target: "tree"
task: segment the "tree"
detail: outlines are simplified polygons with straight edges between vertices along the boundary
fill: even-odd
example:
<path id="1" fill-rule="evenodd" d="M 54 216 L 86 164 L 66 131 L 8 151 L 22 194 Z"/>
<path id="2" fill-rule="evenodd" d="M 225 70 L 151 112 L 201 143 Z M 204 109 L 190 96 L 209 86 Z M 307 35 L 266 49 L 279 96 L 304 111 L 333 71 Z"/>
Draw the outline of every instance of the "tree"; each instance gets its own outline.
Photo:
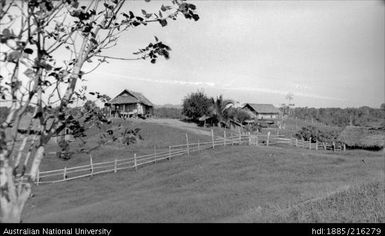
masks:
<path id="1" fill-rule="evenodd" d="M 9 111 L 7 117 L 0 125 L 0 222 L 20 222 L 24 206 L 29 197 L 45 152 L 45 147 L 51 138 L 69 127 L 76 136 L 81 137 L 86 123 L 90 122 L 97 125 L 109 123 L 102 114 L 92 111 L 80 112 L 81 117 L 75 117 L 68 113 L 69 105 L 78 100 L 87 100 L 85 88 L 79 89 L 77 85 L 85 76 L 110 59 L 126 60 L 130 61 L 149 59 L 151 63 L 155 63 L 161 57 L 168 59 L 171 48 L 154 36 L 155 41 L 134 53 L 134 58 L 105 56 L 104 51 L 116 45 L 121 34 L 132 29 L 154 23 L 165 27 L 170 19 L 176 20 L 178 15 L 182 15 L 187 19 L 199 20 L 199 16 L 195 12 L 197 7 L 182 0 L 172 0 L 170 5 L 162 5 L 159 12 L 152 13 L 143 10 L 137 15 L 131 11 L 123 12 L 125 0 L 86 1 L 70 0 L 1 0 L 0 19 L 1 30 L 0 39 L 0 99 L 7 104 Z M 20 124 L 23 119 L 28 119 L 28 128 L 26 133 L 20 133 Z M 34 108 L 32 116 L 26 111 L 29 106 Z M 95 67 L 88 71 L 84 69 L 86 65 Z M 112 130 L 104 137 L 109 137 L 114 135 Z M 24 149 L 28 150 L 27 155 L 23 154 Z M 96 95 L 103 101 L 103 96 Z M 38 126 L 34 127 L 35 122 Z"/>
<path id="2" fill-rule="evenodd" d="M 242 124 L 247 120 L 251 119 L 251 118 L 250 114 L 246 111 L 240 108 L 230 107 L 227 112 L 228 113 L 228 117 L 232 120 L 236 121 Z"/>
<path id="3" fill-rule="evenodd" d="M 306 141 L 310 140 L 311 137 L 312 142 L 317 142 L 315 141 L 324 142 L 331 142 L 336 141 L 339 134 L 340 130 L 333 128 L 324 128 L 312 126 L 306 126 L 301 128 L 295 135 L 296 138 L 303 139 Z"/>
<path id="4" fill-rule="evenodd" d="M 183 104 L 182 113 L 184 116 L 188 117 L 194 121 L 198 121 L 199 118 L 205 115 L 209 115 L 209 108 L 211 105 L 211 100 L 206 95 L 203 91 L 197 91 L 186 96 L 183 100 Z"/>
<path id="5" fill-rule="evenodd" d="M 95 101 L 88 100 L 88 102 L 87 100 L 83 106 L 83 108 L 89 111 L 91 110 L 98 109 L 100 108 L 96 105 Z"/>
<path id="6" fill-rule="evenodd" d="M 223 126 L 228 126 L 228 123 L 230 119 L 228 110 L 235 104 L 232 100 L 224 100 L 222 95 L 221 95 L 215 99 L 211 97 L 211 105 L 209 108 L 209 114 L 211 118 L 217 122 L 218 126 L 225 125 Z"/>

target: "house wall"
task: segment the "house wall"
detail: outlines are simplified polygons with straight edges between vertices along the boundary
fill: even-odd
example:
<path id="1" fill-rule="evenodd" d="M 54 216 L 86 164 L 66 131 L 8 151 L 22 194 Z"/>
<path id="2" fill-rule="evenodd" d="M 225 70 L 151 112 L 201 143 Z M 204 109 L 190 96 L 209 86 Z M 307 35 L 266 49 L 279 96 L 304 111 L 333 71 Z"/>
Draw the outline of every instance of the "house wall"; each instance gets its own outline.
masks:
<path id="1" fill-rule="evenodd" d="M 117 105 L 113 105 L 112 109 L 113 111 L 128 112 L 132 112 L 136 110 L 137 109 L 137 105 L 135 104 L 121 104 Z"/>
<path id="2" fill-rule="evenodd" d="M 251 118 L 256 119 L 254 118 L 259 119 L 279 119 L 278 114 L 274 113 L 257 113 L 249 108 L 250 107 L 246 107 L 242 109 L 244 110 L 249 114 Z"/>
<path id="3" fill-rule="evenodd" d="M 257 119 L 278 119 L 278 115 L 276 114 L 257 114 Z"/>
<path id="4" fill-rule="evenodd" d="M 140 103 L 137 103 L 133 104 L 128 104 L 112 105 L 111 114 L 115 113 L 116 111 L 123 112 L 139 114 L 141 115 L 148 114 L 152 115 L 153 113 L 153 108 Z"/>
<path id="5" fill-rule="evenodd" d="M 137 109 L 137 114 L 144 114 L 145 109 L 143 105 L 138 103 L 137 105 L 136 103 Z"/>
<path id="6" fill-rule="evenodd" d="M 135 112 L 135 111 L 137 108 L 137 104 L 125 104 L 125 112 Z"/>

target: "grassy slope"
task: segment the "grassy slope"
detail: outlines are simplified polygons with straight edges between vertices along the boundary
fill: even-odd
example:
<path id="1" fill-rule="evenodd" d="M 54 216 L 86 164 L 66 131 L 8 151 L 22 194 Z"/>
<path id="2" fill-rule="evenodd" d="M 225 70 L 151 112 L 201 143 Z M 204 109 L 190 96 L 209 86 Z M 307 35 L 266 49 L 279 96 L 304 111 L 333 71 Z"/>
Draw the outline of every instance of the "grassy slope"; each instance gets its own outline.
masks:
<path id="1" fill-rule="evenodd" d="M 116 158 L 121 159 L 125 157 L 133 157 L 134 153 L 137 153 L 137 155 L 153 153 L 155 145 L 158 152 L 164 150 L 168 150 L 169 145 L 184 144 L 186 141 L 186 133 L 188 133 L 189 138 L 189 142 L 206 141 L 210 140 L 210 137 L 206 135 L 200 135 L 189 131 L 160 124 L 146 122 L 139 120 L 135 120 L 123 121 L 115 120 L 113 124 L 116 126 L 121 124 L 125 127 L 136 128 L 141 128 L 140 135 L 144 138 L 139 143 L 127 146 L 119 143 L 114 143 L 103 146 L 92 153 L 94 162 L 99 162 L 111 160 Z M 47 155 L 46 159 L 42 162 L 41 171 L 62 168 L 65 166 L 70 167 L 85 164 L 89 164 L 89 156 L 85 154 L 77 154 L 71 159 L 67 161 L 62 160 L 51 154 L 52 155 Z M 87 130 L 88 136 L 88 146 L 94 146 L 98 139 L 98 129 Z M 56 150 L 57 145 L 52 143 L 47 147 L 48 152 Z M 76 142 L 71 146 L 77 148 Z"/>
<path id="2" fill-rule="evenodd" d="M 341 156 L 299 149 L 285 149 L 247 146 L 243 147 L 234 146 L 230 148 L 212 150 L 160 163 L 142 168 L 137 171 L 122 171 L 115 174 L 108 174 L 81 180 L 51 185 L 44 185 L 37 187 L 35 197 L 27 204 L 24 218 L 26 222 L 186 222 L 247 221 L 251 219 L 246 216 L 255 216 L 256 209 L 272 206 L 282 208 L 324 195 L 325 193 L 343 189 L 354 184 L 364 183 L 383 176 L 383 155 L 379 153 L 360 152 L 356 154 L 352 151 L 350 156 Z M 253 217 L 253 221 L 267 221 Z M 365 155 L 366 166 L 362 161 Z M 339 217 L 336 221 L 343 220 Z"/>
<path id="3" fill-rule="evenodd" d="M 294 206 L 287 209 L 270 213 L 265 212 L 265 219 L 270 222 L 353 222 L 361 222 L 374 223 L 385 222 L 385 190 L 383 182 L 376 181 L 373 182 L 353 187 L 343 191 L 335 193 L 329 196 L 302 204 L 298 206 Z M 266 215 L 270 215 L 267 218 Z"/>

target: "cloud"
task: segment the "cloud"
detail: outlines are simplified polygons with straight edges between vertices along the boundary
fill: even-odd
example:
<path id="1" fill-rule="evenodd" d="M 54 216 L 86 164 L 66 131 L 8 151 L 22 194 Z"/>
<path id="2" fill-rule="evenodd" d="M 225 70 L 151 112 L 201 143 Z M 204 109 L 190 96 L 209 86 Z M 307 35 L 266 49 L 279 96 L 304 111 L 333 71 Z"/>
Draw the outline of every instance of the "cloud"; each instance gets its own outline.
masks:
<path id="1" fill-rule="evenodd" d="M 289 91 L 285 90 L 274 89 L 259 87 L 257 88 L 249 86 L 250 87 L 232 87 L 228 85 L 232 85 L 231 81 L 227 84 L 217 84 L 213 82 L 201 81 L 186 81 L 178 80 L 156 79 L 147 78 L 131 77 L 130 75 L 129 79 L 134 80 L 154 83 L 169 84 L 179 85 L 186 86 L 200 86 L 211 87 L 218 90 L 246 91 L 260 92 L 264 93 L 273 94 L 283 95 L 283 96 L 287 95 Z M 304 97 L 318 99 L 338 101 L 345 101 L 347 100 L 335 97 L 326 96 L 310 93 L 297 92 L 293 93 L 294 97 Z M 124 75 L 112 73 L 107 73 L 101 72 L 98 74 L 109 76 L 122 81 L 126 81 L 128 77 Z"/>
<path id="2" fill-rule="evenodd" d="M 284 90 L 272 89 L 266 88 L 262 88 L 242 87 L 234 87 L 232 88 L 226 87 L 220 89 L 232 90 L 245 91 L 250 91 L 266 93 L 272 94 L 287 95 L 288 93 L 288 91 Z M 301 97 L 306 97 L 311 98 L 328 100 L 341 101 L 345 101 L 345 99 L 334 97 L 320 95 L 307 93 L 293 93 L 294 97 L 298 96 Z"/>
<path id="3" fill-rule="evenodd" d="M 195 82 L 189 81 L 176 80 L 158 79 L 145 78 L 131 77 L 130 75 L 129 79 L 140 81 L 157 83 L 168 84 L 186 85 L 189 86 L 205 86 L 214 87 L 216 84 L 213 82 L 199 81 L 193 81 Z M 102 72 L 98 74 L 101 74 L 114 77 L 119 79 L 122 80 L 122 79 L 126 80 L 127 78 L 128 77 L 123 75 L 111 73 L 104 73 Z"/>

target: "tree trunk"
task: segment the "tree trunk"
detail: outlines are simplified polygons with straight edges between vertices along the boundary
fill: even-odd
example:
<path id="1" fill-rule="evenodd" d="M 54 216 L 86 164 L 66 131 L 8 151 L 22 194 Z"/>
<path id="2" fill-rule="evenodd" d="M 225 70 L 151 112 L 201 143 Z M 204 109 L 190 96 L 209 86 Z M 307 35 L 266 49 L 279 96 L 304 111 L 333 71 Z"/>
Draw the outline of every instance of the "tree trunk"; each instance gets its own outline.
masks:
<path id="1" fill-rule="evenodd" d="M 27 200 L 30 195 L 31 191 L 31 187 L 30 183 L 19 183 L 16 187 L 15 183 L 15 179 L 13 175 L 13 168 L 9 166 L 8 160 L 9 159 L 5 158 L 8 151 L 3 149 L 0 154 L 0 163 L 1 161 L 0 170 L 0 223 L 20 223 L 22 211 Z"/>

